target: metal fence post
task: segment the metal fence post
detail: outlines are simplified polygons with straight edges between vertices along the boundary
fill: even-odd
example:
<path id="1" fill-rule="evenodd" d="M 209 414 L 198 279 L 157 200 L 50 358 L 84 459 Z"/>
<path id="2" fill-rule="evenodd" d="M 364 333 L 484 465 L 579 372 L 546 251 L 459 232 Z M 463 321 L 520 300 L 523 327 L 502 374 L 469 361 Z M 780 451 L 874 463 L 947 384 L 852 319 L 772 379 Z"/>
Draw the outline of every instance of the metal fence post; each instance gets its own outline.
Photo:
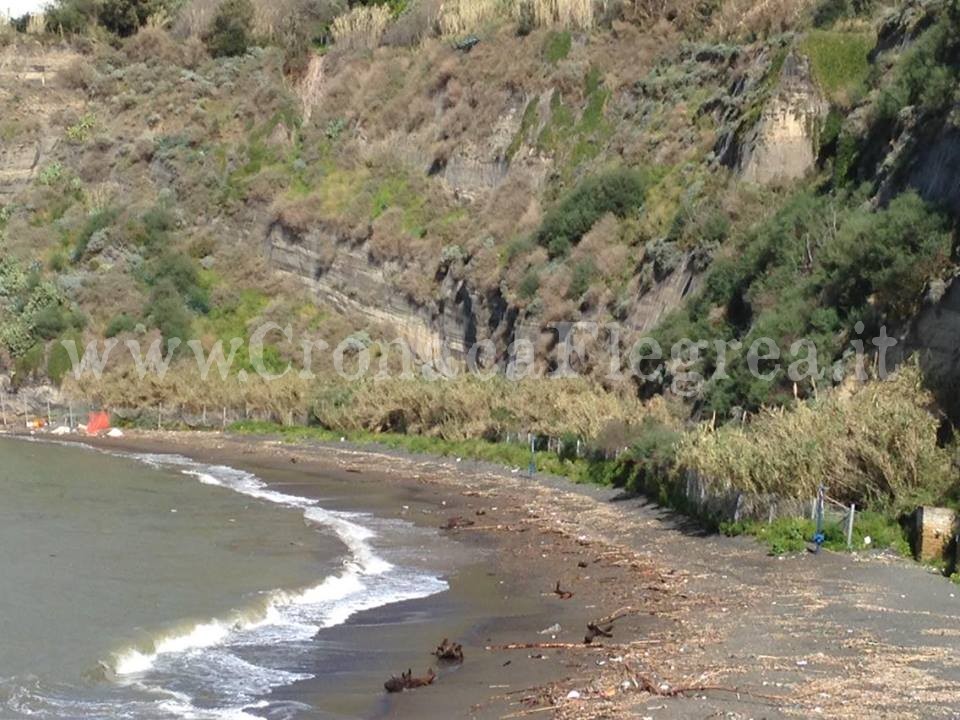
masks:
<path id="1" fill-rule="evenodd" d="M 847 517 L 846 536 L 847 547 L 852 549 L 853 543 L 853 533 L 855 513 L 855 504 L 851 503 Z"/>

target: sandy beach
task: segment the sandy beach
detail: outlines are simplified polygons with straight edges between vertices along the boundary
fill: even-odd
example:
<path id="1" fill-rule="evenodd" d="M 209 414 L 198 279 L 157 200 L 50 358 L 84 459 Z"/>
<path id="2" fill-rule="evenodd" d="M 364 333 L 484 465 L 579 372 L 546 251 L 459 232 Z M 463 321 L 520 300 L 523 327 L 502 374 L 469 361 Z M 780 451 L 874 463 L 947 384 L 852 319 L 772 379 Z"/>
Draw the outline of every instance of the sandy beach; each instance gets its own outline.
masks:
<path id="1" fill-rule="evenodd" d="M 276 692 L 277 701 L 318 707 L 319 717 L 426 718 L 470 717 L 649 718 L 733 717 L 956 717 L 960 707 L 957 621 L 960 617 L 960 589 L 925 568 L 884 555 L 810 555 L 773 559 L 751 540 L 706 536 L 696 527 L 644 501 L 607 489 L 576 486 L 552 477 L 527 478 L 517 471 L 475 463 L 408 456 L 375 448 L 317 444 L 286 445 L 273 439 L 210 434 L 137 432 L 120 439 L 82 439 L 92 445 L 139 452 L 173 452 L 254 472 L 272 486 L 302 495 L 322 497 L 324 506 L 402 519 L 436 531 L 440 541 L 423 561 L 442 572 L 451 587 L 447 593 L 363 612 L 318 636 L 316 677 Z M 430 687 L 390 696 L 382 690 L 384 680 L 411 667 L 418 676 L 433 667 L 439 675 Z M 445 637 L 464 645 L 463 665 L 438 664 L 430 652 Z M 589 624 L 610 632 L 584 644 Z"/>

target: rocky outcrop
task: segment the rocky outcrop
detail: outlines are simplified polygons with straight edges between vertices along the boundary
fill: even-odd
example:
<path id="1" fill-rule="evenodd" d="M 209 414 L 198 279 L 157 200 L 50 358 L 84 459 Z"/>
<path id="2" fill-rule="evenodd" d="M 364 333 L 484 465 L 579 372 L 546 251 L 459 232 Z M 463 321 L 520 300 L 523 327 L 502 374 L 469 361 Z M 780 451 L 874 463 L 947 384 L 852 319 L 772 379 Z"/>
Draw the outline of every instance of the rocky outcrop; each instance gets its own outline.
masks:
<path id="1" fill-rule="evenodd" d="M 646 292 L 637 297 L 632 307 L 628 322 L 631 331 L 644 336 L 652 331 L 668 313 L 680 307 L 683 301 L 696 287 L 697 274 L 694 272 L 692 255 L 688 253 L 684 257 L 677 268 Z"/>
<path id="2" fill-rule="evenodd" d="M 953 122 L 930 118 L 911 106 L 900 113 L 899 121 L 900 127 L 898 137 L 877 172 L 878 182 L 877 203 L 884 205 L 901 192 L 908 188 L 916 190 L 925 200 L 948 208 L 955 213 L 960 213 L 960 128 Z M 960 108 L 953 113 L 960 118 Z"/>
<path id="3" fill-rule="evenodd" d="M 397 338 L 405 340 L 420 359 L 428 361 L 443 357 L 462 358 L 478 338 L 478 330 L 489 338 L 491 324 L 495 331 L 505 318 L 504 308 L 493 298 L 482 298 L 470 292 L 464 281 L 448 273 L 440 280 L 438 298 L 431 306 L 418 305 L 404 296 L 389 280 L 399 270 L 390 263 L 379 264 L 371 262 L 363 239 L 345 237 L 334 227 L 316 227 L 305 233 L 300 233 L 275 221 L 270 226 L 265 239 L 265 253 L 272 267 L 299 279 L 311 290 L 317 302 L 330 306 L 347 315 L 357 316 L 394 330 Z"/>
<path id="4" fill-rule="evenodd" d="M 812 79 L 809 60 L 795 52 L 790 52 L 784 61 L 778 87 L 767 102 L 755 127 L 744 135 L 737 154 L 736 167 L 742 179 L 764 185 L 782 183 L 801 178 L 814 167 L 816 160 L 816 142 L 818 127 L 830 109 Z"/>
<path id="5" fill-rule="evenodd" d="M 960 386 L 960 279 L 954 279 L 948 282 L 935 281 L 932 285 L 925 305 L 905 328 L 891 332 L 898 344 L 887 353 L 887 368 L 889 372 L 905 362 L 918 362 L 928 385 L 935 395 L 940 409 L 947 414 L 955 426 L 960 420 L 960 395 L 957 391 Z"/>

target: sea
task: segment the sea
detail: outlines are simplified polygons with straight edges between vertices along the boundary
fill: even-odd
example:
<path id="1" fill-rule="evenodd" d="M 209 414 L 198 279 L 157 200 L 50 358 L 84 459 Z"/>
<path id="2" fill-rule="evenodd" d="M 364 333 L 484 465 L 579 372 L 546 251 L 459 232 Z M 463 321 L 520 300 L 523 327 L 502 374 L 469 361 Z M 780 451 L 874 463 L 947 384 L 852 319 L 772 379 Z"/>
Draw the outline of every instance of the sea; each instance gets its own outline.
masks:
<path id="1" fill-rule="evenodd" d="M 99 718 L 226 720 L 319 717 L 301 703 L 273 704 L 274 692 L 311 678 L 323 647 L 315 638 L 364 611 L 443 593 L 448 587 L 442 576 L 408 560 L 404 548 L 424 546 L 423 530 L 403 520 L 325 507 L 323 497 L 304 497 L 279 491 L 250 471 L 199 462 L 176 454 L 140 454 L 106 451 L 76 444 L 0 438 L 0 719 L 41 718 L 80 720 Z"/>

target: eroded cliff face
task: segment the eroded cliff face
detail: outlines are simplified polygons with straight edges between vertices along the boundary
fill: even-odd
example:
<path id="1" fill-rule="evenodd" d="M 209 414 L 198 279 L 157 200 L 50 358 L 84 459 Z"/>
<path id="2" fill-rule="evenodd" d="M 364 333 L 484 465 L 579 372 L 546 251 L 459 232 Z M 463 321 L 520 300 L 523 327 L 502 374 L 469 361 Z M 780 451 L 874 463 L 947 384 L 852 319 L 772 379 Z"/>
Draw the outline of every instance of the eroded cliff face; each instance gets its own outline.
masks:
<path id="1" fill-rule="evenodd" d="M 738 172 L 744 180 L 764 185 L 783 183 L 802 178 L 816 165 L 816 141 L 818 129 L 829 110 L 829 106 L 818 90 L 812 78 L 809 60 L 792 50 L 784 61 L 779 83 L 763 110 L 757 125 L 746 136 L 742 144 L 737 163 Z"/>
<path id="2" fill-rule="evenodd" d="M 406 297 L 392 284 L 391 279 L 400 269 L 389 263 L 376 264 L 368 257 L 367 238 L 346 236 L 333 227 L 316 227 L 303 234 L 274 221 L 267 231 L 264 250 L 272 267 L 297 278 L 307 286 L 318 303 L 328 305 L 346 314 L 357 315 L 396 333 L 396 338 L 404 340 L 422 361 L 431 361 L 448 357 L 463 359 L 477 340 L 501 340 L 511 336 L 514 313 L 510 313 L 499 294 L 480 295 L 470 290 L 465 280 L 449 269 L 436 279 L 438 287 L 437 297 L 430 305 L 418 304 Z"/>
<path id="3" fill-rule="evenodd" d="M 956 423 L 960 417 L 960 363 L 960 281 L 954 279 L 945 283 L 935 283 L 927 303 L 897 340 L 898 344 L 888 353 L 889 369 L 915 358 L 938 397 L 938 404 Z"/>
<path id="4" fill-rule="evenodd" d="M 879 169 L 879 188 L 877 196 L 878 203 L 884 204 L 906 189 L 916 190 L 925 200 L 947 207 L 954 213 L 960 213 L 960 105 L 944 118 L 927 118 L 915 108 L 906 108 L 900 115 L 900 131 Z"/>
<path id="5" fill-rule="evenodd" d="M 80 56 L 70 51 L 26 50 L 22 47 L 11 47 L 0 53 L 0 104 L 3 108 L 0 131 L 0 204 L 4 204 L 34 180 L 59 140 L 57 134 L 50 130 L 51 116 L 78 104 L 76 96 L 63 88 L 62 71 Z"/>

